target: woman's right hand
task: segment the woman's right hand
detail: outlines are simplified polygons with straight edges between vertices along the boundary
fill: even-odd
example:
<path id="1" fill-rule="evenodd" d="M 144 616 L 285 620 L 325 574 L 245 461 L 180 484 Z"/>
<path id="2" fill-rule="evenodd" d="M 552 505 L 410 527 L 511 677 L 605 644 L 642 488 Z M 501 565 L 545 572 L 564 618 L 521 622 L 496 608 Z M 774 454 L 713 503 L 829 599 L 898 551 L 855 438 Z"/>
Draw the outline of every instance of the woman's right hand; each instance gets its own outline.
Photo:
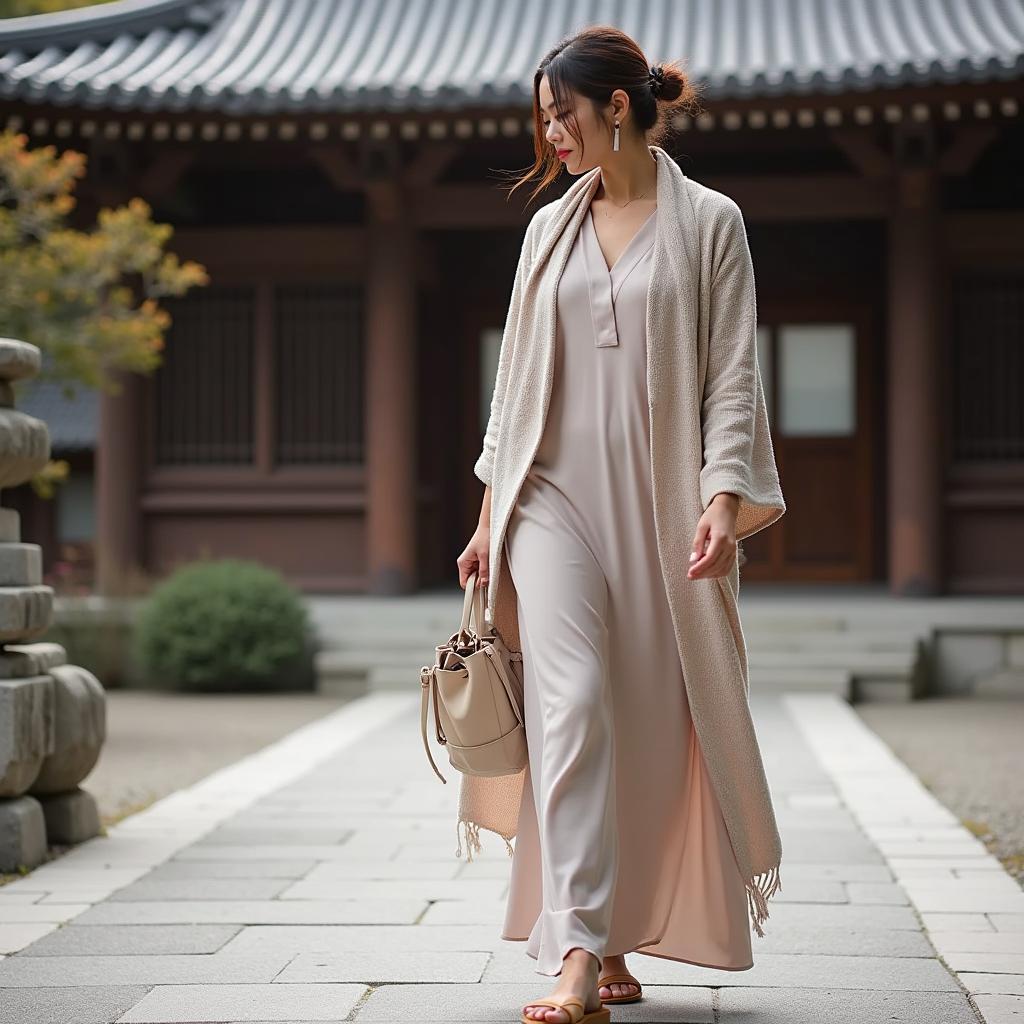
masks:
<path id="1" fill-rule="evenodd" d="M 487 585 L 489 571 L 490 530 L 488 525 L 479 525 L 464 550 L 457 559 L 461 587 L 465 589 L 471 574 L 477 572 L 477 586 Z"/>

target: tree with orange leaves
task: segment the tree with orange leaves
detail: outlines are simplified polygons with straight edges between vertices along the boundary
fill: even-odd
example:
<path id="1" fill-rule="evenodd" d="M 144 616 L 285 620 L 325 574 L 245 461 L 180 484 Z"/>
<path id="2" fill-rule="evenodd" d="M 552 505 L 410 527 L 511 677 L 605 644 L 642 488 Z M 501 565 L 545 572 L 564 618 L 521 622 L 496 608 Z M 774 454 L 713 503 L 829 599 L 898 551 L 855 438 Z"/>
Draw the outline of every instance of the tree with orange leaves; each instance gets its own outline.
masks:
<path id="1" fill-rule="evenodd" d="M 174 231 L 171 225 L 152 222 L 150 205 L 136 197 L 122 207 L 100 210 L 94 230 L 83 231 L 68 227 L 66 220 L 76 201 L 72 194 L 76 181 L 85 174 L 86 157 L 71 149 L 58 154 L 54 145 L 29 150 L 25 134 L 0 133 L 0 335 L 31 342 L 49 356 L 53 376 L 72 394 L 75 382 L 116 392 L 119 388 L 107 372 L 113 370 L 148 372 L 159 366 L 170 315 L 158 304 L 161 297 L 182 295 L 191 287 L 208 283 L 206 268 L 192 260 L 183 262 L 163 247 Z"/>

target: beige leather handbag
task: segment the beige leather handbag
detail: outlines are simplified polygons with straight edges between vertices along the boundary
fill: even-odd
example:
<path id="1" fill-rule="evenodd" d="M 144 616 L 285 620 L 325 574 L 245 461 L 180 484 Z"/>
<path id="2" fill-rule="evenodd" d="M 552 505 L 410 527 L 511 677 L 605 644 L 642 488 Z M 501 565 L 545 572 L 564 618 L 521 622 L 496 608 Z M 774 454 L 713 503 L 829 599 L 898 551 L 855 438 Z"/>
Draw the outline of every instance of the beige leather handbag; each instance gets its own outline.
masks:
<path id="1" fill-rule="evenodd" d="M 435 763 L 428 741 L 427 726 L 430 694 L 433 690 L 436 735 L 439 743 L 446 747 L 451 765 L 464 774 L 483 776 L 514 774 L 524 767 L 528 757 L 524 719 L 522 653 L 510 651 L 495 630 L 485 628 L 484 602 L 475 572 L 466 582 L 461 628 L 443 645 L 437 646 L 435 665 L 421 667 L 420 677 L 422 692 L 421 727 L 423 742 L 432 767 L 442 782 L 447 782 Z"/>

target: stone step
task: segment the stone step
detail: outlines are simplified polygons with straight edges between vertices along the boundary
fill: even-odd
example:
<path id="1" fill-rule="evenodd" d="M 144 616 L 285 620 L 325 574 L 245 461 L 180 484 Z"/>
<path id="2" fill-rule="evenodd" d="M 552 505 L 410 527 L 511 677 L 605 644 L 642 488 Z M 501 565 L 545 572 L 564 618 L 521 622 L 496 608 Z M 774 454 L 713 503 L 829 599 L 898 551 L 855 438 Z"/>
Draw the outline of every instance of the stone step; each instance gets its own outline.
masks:
<path id="1" fill-rule="evenodd" d="M 863 675 L 910 675 L 918 661 L 914 650 L 890 651 L 850 651 L 838 650 L 771 651 L 750 646 L 747 651 L 750 668 L 788 670 L 797 669 L 815 671 L 827 669 L 854 670 Z M 318 658 L 320 667 L 335 673 L 363 673 L 370 666 L 406 669 L 418 671 L 422 664 L 434 664 L 434 649 L 424 647 L 416 649 L 389 648 L 383 645 L 376 648 L 356 649 L 330 648 L 319 651 Z"/>
<path id="2" fill-rule="evenodd" d="M 829 669 L 797 667 L 787 669 L 782 668 L 750 666 L 750 689 L 752 695 L 767 692 L 795 691 L 832 693 L 847 699 L 851 697 L 852 683 L 851 672 L 842 669 L 834 668 Z"/>
<path id="3" fill-rule="evenodd" d="M 432 665 L 435 660 L 434 648 L 408 651 L 381 648 L 376 650 L 354 651 L 339 649 L 325 649 L 317 653 L 318 665 L 336 674 L 364 673 L 370 666 L 396 668 L 417 673 L 422 665 Z"/>
<path id="4" fill-rule="evenodd" d="M 829 650 L 793 652 L 785 651 L 766 651 L 753 647 L 748 647 L 748 659 L 751 666 L 778 668 L 797 667 L 845 668 L 850 669 L 855 668 L 862 673 L 899 675 L 911 673 L 917 661 L 914 650 L 894 651 L 833 651 Z"/>
<path id="5" fill-rule="evenodd" d="M 744 634 L 747 642 L 752 692 L 800 690 L 836 693 L 849 700 L 907 700 L 914 695 L 920 675 L 920 651 L 927 638 L 917 622 L 899 626 L 872 616 L 853 625 L 847 617 L 802 610 L 787 614 L 775 608 L 742 609 Z M 316 657 L 321 690 L 347 696 L 379 690 L 417 692 L 421 665 L 433 664 L 436 644 L 444 642 L 460 627 L 461 601 L 457 594 L 451 599 L 433 596 L 428 599 L 370 599 L 318 616 L 323 647 Z"/>
<path id="6" fill-rule="evenodd" d="M 782 690 L 810 691 L 835 693 L 847 699 L 910 699 L 912 692 L 912 678 L 881 672 L 874 674 L 859 667 L 839 668 L 799 666 L 759 666 L 753 663 L 750 668 L 751 693 Z M 364 665 L 361 671 L 352 666 L 339 671 L 325 659 L 317 663 L 321 691 L 342 696 L 354 696 L 381 690 L 416 692 L 419 686 L 419 665 L 377 664 L 372 669 Z"/>
<path id="7" fill-rule="evenodd" d="M 857 651 L 863 650 L 892 651 L 914 650 L 919 642 L 924 642 L 926 638 L 903 629 L 884 631 L 871 630 L 859 631 L 845 630 L 837 632 L 789 632 L 781 634 L 777 632 L 750 628 L 744 618 L 743 623 L 744 634 L 750 648 L 760 650 L 814 650 L 823 649 Z"/>
<path id="8" fill-rule="evenodd" d="M 744 632 L 748 640 L 771 646 L 805 645 L 810 646 L 859 646 L 889 647 L 911 645 L 918 640 L 926 641 L 929 636 L 914 624 L 851 624 L 839 619 L 826 624 L 802 616 L 789 620 L 766 619 L 748 612 L 741 612 Z M 425 638 L 430 645 L 456 632 L 461 622 L 458 608 L 451 613 L 426 614 L 397 607 L 384 614 L 317 617 L 317 629 L 330 646 L 346 646 L 360 641 L 369 645 L 381 643 L 394 644 L 420 643 Z"/>
<path id="9" fill-rule="evenodd" d="M 777 649 L 826 648 L 857 649 L 870 648 L 882 650 L 906 649 L 925 639 L 903 629 L 895 629 L 885 632 L 873 630 L 857 631 L 818 632 L 801 630 L 782 633 L 751 627 L 744 618 L 743 627 L 749 646 L 761 649 Z M 432 649 L 434 645 L 455 633 L 459 625 L 458 621 L 434 625 L 411 621 L 396 628 L 394 624 L 368 624 L 361 626 L 350 624 L 327 631 L 321 630 L 322 638 L 327 646 L 349 649 L 373 649 L 380 646 L 408 648 L 425 645 Z"/>
<path id="10" fill-rule="evenodd" d="M 820 660 L 775 658 L 750 654 L 749 669 L 752 688 L 811 690 L 836 693 L 852 700 L 910 699 L 914 691 L 915 663 L 910 657 L 887 657 Z M 350 652 L 326 650 L 318 652 L 316 662 L 320 691 L 348 697 L 378 690 L 414 690 L 418 685 L 421 665 L 432 664 L 433 659 L 410 658 L 387 652 L 376 658 L 354 657 Z"/>

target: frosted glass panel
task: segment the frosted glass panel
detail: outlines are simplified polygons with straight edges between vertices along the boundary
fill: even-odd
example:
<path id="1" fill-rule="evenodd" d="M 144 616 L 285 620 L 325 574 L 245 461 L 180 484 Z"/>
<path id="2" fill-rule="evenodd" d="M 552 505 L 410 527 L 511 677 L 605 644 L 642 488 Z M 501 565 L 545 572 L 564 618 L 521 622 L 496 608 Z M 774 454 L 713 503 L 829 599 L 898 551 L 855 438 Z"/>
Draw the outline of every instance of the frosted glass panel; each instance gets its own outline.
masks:
<path id="1" fill-rule="evenodd" d="M 852 325 L 835 323 L 781 325 L 779 329 L 779 350 L 780 426 L 783 434 L 791 436 L 850 436 L 855 430 L 855 333 Z"/>
<path id="2" fill-rule="evenodd" d="M 57 491 L 56 509 L 57 513 L 57 536 L 59 541 L 73 543 L 92 541 L 96 538 L 95 509 L 95 491 L 93 474 L 85 472 L 71 472 Z"/>
<path id="3" fill-rule="evenodd" d="M 774 424 L 773 409 L 774 396 L 772 385 L 772 361 L 771 332 L 769 328 L 763 325 L 757 325 L 757 355 L 762 385 L 769 422 Z"/>
<path id="4" fill-rule="evenodd" d="M 481 420 L 480 432 L 485 433 L 490 411 L 490 407 L 497 370 L 503 332 L 503 328 L 487 328 L 481 332 L 480 342 L 481 390 L 480 412 Z"/>

